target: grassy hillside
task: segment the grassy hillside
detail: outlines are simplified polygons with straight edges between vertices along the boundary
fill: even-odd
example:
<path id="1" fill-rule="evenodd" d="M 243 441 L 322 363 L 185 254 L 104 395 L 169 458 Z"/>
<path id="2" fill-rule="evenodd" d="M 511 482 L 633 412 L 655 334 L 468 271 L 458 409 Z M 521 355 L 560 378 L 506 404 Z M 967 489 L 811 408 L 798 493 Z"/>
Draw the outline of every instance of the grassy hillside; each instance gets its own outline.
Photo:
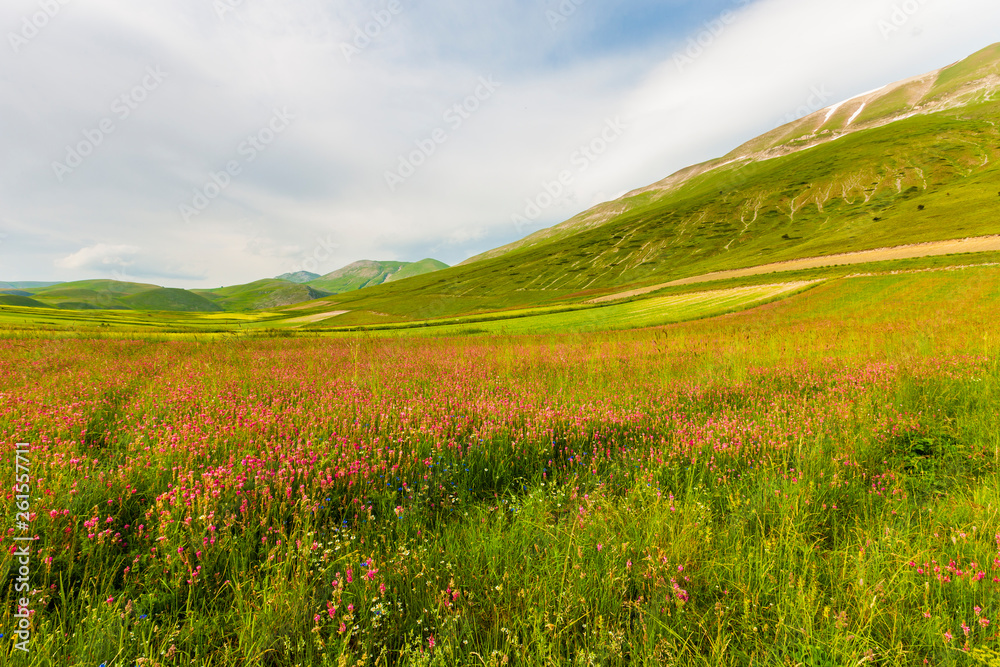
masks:
<path id="1" fill-rule="evenodd" d="M 913 117 L 857 133 L 799 152 L 762 161 L 740 161 L 693 176 L 677 189 L 640 192 L 616 204 L 626 210 L 597 226 L 564 230 L 547 239 L 486 259 L 335 299 L 338 308 L 367 311 L 401 319 L 422 318 L 549 303 L 722 270 L 787 260 L 938 240 L 997 234 L 1000 209 L 1000 154 L 1000 102 L 990 101 Z"/>
<path id="2" fill-rule="evenodd" d="M 123 302 L 134 310 L 147 311 L 215 312 L 223 311 L 221 307 L 202 296 L 185 290 L 172 288 L 157 288 L 122 298 Z"/>
<path id="3" fill-rule="evenodd" d="M 266 310 L 279 307 L 298 304 L 331 295 L 331 292 L 319 290 L 311 286 L 278 279 L 266 279 L 247 284 L 212 290 L 194 290 L 194 293 L 209 300 L 225 310 L 232 311 Z"/>
<path id="4" fill-rule="evenodd" d="M 8 294 L 0 293 L 0 305 L 9 306 L 44 308 L 52 308 L 52 306 L 35 300 L 27 296 L 14 294 Z"/>
<path id="5" fill-rule="evenodd" d="M 392 281 L 433 272 L 448 267 L 441 262 L 431 259 L 425 259 L 415 263 L 388 261 L 377 261 L 365 260 L 356 262 L 307 283 L 313 287 L 334 294 L 339 294 L 375 286 Z"/>
<path id="6" fill-rule="evenodd" d="M 427 258 L 417 262 L 406 264 L 398 271 L 387 278 L 385 282 L 390 282 L 402 280 L 408 278 L 433 272 L 448 268 L 448 265 L 440 261 L 433 259 Z"/>
<path id="7" fill-rule="evenodd" d="M 299 284 L 308 282 L 322 277 L 318 274 L 313 273 L 306 271 L 299 271 L 292 273 L 288 273 L 277 276 L 276 280 L 282 280 Z"/>

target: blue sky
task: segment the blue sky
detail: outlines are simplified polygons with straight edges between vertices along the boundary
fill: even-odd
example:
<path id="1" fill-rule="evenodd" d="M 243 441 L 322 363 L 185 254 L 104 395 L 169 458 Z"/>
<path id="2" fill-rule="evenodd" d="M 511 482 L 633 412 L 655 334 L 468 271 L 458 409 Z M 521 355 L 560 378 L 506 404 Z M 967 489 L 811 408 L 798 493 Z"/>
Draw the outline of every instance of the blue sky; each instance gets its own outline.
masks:
<path id="1" fill-rule="evenodd" d="M 0 10 L 0 280 L 124 279 L 184 287 L 207 287 L 246 282 L 300 268 L 324 274 L 357 259 L 416 260 L 430 256 L 453 264 L 727 151 L 776 125 L 821 90 L 824 106 L 897 80 L 943 67 L 995 41 L 1000 9 L 995 0 L 555 0 L 470 3 L 453 0 L 150 0 L 8 0 Z M 554 187 L 560 173 L 570 171 L 570 184 Z"/>

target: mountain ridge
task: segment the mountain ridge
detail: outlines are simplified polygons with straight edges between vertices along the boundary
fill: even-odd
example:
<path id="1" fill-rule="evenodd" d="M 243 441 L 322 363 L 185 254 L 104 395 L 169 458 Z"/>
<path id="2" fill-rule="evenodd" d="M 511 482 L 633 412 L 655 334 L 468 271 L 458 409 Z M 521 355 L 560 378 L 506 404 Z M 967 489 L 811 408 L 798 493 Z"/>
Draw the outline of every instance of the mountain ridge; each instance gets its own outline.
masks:
<path id="1" fill-rule="evenodd" d="M 524 238 L 466 259 L 456 266 L 465 266 L 484 259 L 489 259 L 569 233 L 600 226 L 632 209 L 628 201 L 649 193 L 655 196 L 669 194 L 695 178 L 714 170 L 740 163 L 745 166 L 805 151 L 865 131 L 878 128 L 921 114 L 931 114 L 962 106 L 968 97 L 988 90 L 992 96 L 1000 86 L 1000 42 L 945 67 L 898 81 L 844 100 L 809 114 L 749 140 L 723 156 L 683 168 L 655 183 L 633 189 L 615 200 L 596 205 L 556 225 L 536 232 Z M 947 86 L 963 81 L 960 75 L 971 67 L 973 74 L 953 90 Z M 901 104 L 899 98 L 904 102 L 914 95 L 917 99 L 911 105 Z"/>

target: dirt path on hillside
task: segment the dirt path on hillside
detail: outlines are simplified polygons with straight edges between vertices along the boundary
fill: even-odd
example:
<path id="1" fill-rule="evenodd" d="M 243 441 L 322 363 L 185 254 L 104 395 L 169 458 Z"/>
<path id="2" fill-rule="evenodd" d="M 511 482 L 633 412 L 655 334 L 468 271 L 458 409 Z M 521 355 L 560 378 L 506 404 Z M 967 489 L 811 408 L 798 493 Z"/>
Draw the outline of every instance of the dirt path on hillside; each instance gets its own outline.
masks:
<path id="1" fill-rule="evenodd" d="M 643 295 L 668 287 L 695 284 L 706 282 L 774 273 L 844 265 L 965 253 L 1000 251 L 1000 235 L 907 245 L 864 251 L 785 261 L 740 269 L 716 272 L 669 282 L 594 299 L 588 303 L 601 303 Z"/>
<path id="2" fill-rule="evenodd" d="M 284 322 L 293 323 L 313 323 L 349 313 L 350 311 L 343 310 L 341 311 L 333 311 L 304 316 L 287 320 Z"/>

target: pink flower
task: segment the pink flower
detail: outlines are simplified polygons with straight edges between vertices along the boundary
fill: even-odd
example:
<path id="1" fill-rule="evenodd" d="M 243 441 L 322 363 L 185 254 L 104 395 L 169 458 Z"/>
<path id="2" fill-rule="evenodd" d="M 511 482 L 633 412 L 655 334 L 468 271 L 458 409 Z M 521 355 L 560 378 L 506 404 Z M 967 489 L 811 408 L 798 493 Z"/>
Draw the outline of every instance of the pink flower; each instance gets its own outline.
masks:
<path id="1" fill-rule="evenodd" d="M 945 643 L 950 643 L 953 637 L 949 630 L 944 633 L 944 637 Z"/>
<path id="2" fill-rule="evenodd" d="M 603 544 L 599 543 L 598 542 L 597 548 L 598 552 L 602 551 L 603 547 Z"/>
<path id="3" fill-rule="evenodd" d="M 351 569 L 348 569 L 346 575 L 346 581 L 348 584 L 352 583 L 353 579 L 353 573 Z"/>
<path id="4" fill-rule="evenodd" d="M 979 618 L 979 620 L 978 621 L 981 627 L 986 628 L 990 623 L 989 619 L 983 618 Z"/>
<path id="5" fill-rule="evenodd" d="M 435 641 L 433 636 L 432 634 L 429 638 L 429 648 L 432 649 L 435 647 Z"/>

